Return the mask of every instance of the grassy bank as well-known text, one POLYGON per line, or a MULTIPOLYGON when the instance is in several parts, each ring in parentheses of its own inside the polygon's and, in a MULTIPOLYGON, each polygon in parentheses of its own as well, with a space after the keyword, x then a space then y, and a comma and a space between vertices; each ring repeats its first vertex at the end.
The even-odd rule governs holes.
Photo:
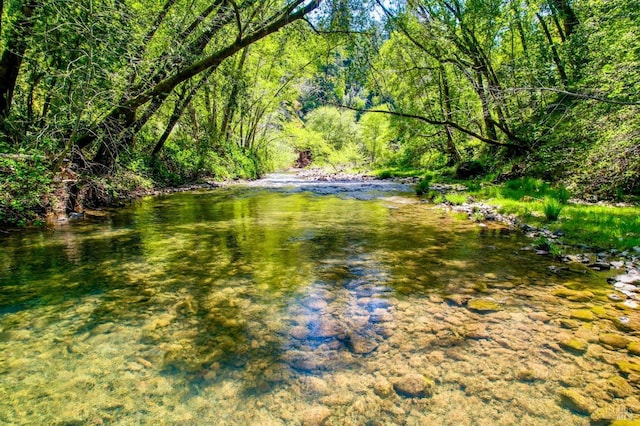
POLYGON ((467 191, 445 194, 425 190, 427 183, 418 184, 417 191, 436 202, 446 201, 452 204, 461 204, 471 199, 496 206, 501 214, 513 214, 524 223, 537 227, 543 227, 562 236, 564 243, 571 245, 586 245, 594 248, 627 251, 640 246, 640 207, 633 205, 594 204, 574 199, 568 190, 561 186, 551 186, 539 179, 525 178, 508 181, 503 184, 490 184, 475 182, 458 182, 468 187, 467 191))

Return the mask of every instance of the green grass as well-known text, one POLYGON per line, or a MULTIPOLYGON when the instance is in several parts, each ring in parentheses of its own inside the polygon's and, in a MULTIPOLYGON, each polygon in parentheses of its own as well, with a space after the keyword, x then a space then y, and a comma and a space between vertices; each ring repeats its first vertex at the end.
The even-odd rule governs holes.
POLYGON ((397 177, 423 177, 425 173, 424 170, 418 169, 411 169, 389 168, 383 169, 375 170, 371 173, 381 179, 385 179, 397 177))
POLYGON ((626 250, 640 246, 640 206, 624 207, 576 204, 568 203, 571 194, 564 187, 554 188, 537 179, 526 178, 508 182, 503 185, 491 185, 470 193, 475 197, 493 205, 499 206, 499 211, 504 214, 512 214, 518 217, 524 222, 537 227, 545 227, 553 231, 563 230, 565 243, 574 245, 583 244, 604 249, 615 248, 621 250, 626 250))
POLYGON ((452 204, 453 205, 461 205, 465 203, 468 199, 469 196, 468 193, 449 193, 444 196, 445 200, 452 204))
POLYGON ((563 208, 563 206, 561 202, 557 200, 553 199, 547 199, 543 206, 543 211, 545 216, 548 221, 557 221, 563 208))

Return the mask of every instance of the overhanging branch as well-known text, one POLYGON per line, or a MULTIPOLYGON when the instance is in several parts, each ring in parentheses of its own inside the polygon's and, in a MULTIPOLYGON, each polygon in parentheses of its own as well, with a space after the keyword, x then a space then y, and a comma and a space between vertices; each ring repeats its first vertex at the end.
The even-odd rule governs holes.
POLYGON ((417 120, 433 125, 444 126, 448 126, 488 144, 497 146, 514 148, 520 150, 530 151, 531 149, 525 145, 521 145, 505 142, 498 141, 484 136, 478 133, 468 129, 453 121, 447 120, 435 120, 422 116, 400 112, 372 109, 360 109, 338 104, 334 104, 336 107, 365 113, 369 112, 376 113, 380 113, 417 120))

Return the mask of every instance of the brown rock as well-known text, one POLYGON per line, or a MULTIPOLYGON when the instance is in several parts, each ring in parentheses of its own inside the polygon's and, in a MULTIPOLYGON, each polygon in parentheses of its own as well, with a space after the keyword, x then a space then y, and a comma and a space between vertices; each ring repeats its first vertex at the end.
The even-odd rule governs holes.
POLYGON ((582 414, 590 415, 591 413, 595 411, 595 406, 593 402, 589 399, 582 395, 578 391, 571 389, 563 389, 560 393, 561 402, 564 407, 582 414))
POLYGON ((544 323, 546 323, 550 321, 550 319, 549 315, 545 312, 532 312, 528 314, 529 318, 535 321, 540 321, 544 323))
POLYGON ((604 345, 607 345, 614 348, 619 349, 625 349, 630 342, 630 339, 618 334, 609 333, 599 335, 599 342, 604 345))
POLYGON ((396 392, 397 393, 402 396, 414 398, 428 397, 432 396, 435 389, 435 382, 420 374, 408 374, 393 381, 393 387, 396 392))
POLYGON ((319 426, 324 425, 326 421, 331 414, 331 410, 326 407, 322 406, 314 406, 307 409, 302 412, 302 424, 306 426, 319 426))
POLYGON ((634 391, 632 386, 623 378, 619 376, 614 376, 608 381, 607 386, 608 384, 607 392, 615 397, 622 398, 627 397, 632 395, 634 391))

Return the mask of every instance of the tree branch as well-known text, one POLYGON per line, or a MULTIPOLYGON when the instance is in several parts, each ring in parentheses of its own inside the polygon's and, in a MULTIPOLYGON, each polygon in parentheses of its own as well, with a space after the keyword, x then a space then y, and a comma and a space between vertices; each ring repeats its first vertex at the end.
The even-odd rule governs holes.
POLYGON ((593 94, 585 93, 580 93, 572 92, 565 90, 555 88, 543 87, 521 87, 517 88, 502 89, 506 92, 511 92, 515 93, 523 91, 546 91, 561 94, 575 98, 593 100, 605 103, 613 104, 618 105, 625 105, 629 106, 636 105, 640 105, 640 101, 625 101, 614 99, 609 99, 598 96, 593 94))
POLYGON ((419 120, 432 125, 449 126, 458 130, 468 135, 488 144, 498 146, 514 148, 520 150, 530 151, 530 148, 526 146, 503 142, 483 136, 473 131, 468 129, 453 121, 447 120, 435 120, 422 116, 400 112, 371 109, 360 109, 338 104, 332 104, 336 107, 365 113, 370 112, 387 114, 400 117, 419 120))

